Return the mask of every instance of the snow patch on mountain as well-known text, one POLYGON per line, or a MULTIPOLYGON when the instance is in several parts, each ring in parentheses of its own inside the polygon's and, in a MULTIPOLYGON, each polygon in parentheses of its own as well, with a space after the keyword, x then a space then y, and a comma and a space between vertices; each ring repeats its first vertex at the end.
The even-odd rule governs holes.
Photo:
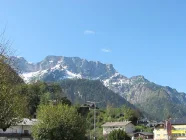
POLYGON ((66 70, 67 76, 65 77, 72 79, 73 78, 77 78, 82 79, 82 76, 80 74, 76 74, 67 70, 67 72, 66 70))
POLYGON ((55 65, 55 66, 51 68, 51 70, 64 69, 60 64, 59 64, 55 65))
POLYGON ((66 70, 66 67, 63 67, 59 64, 57 64, 57 65, 53 67, 50 69, 40 71, 34 72, 25 73, 21 74, 21 76, 24 80, 27 83, 31 82, 31 79, 32 81, 34 77, 36 81, 37 80, 42 80, 42 76, 43 78, 45 74, 52 74, 53 78, 58 78, 59 80, 68 79, 68 78, 71 79, 82 79, 82 75, 80 74, 74 73, 68 70, 66 70), (61 71, 65 71, 64 72, 66 75, 63 77, 56 77, 55 73, 53 73, 57 70, 61 71))
POLYGON ((119 85, 117 86, 121 85, 126 84, 130 85, 131 83, 130 79, 128 79, 128 78, 123 76, 117 72, 115 74, 108 78, 103 80, 103 82, 106 87, 110 87, 112 85, 116 85, 114 86, 119 85))
POLYGON ((33 72, 25 73, 21 74, 21 76, 27 84, 28 83, 32 80, 30 79, 33 79, 34 77, 38 79, 39 79, 45 74, 49 71, 46 70, 41 71, 33 72))

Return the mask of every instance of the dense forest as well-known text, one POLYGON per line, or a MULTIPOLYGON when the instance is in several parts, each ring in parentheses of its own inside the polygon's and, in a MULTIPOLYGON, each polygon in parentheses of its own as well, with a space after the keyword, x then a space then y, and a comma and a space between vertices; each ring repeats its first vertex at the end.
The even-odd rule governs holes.
POLYGON ((125 105, 133 108, 135 107, 123 98, 117 94, 107 88, 103 85, 101 81, 97 80, 78 79, 67 79, 59 82, 59 84, 62 88, 64 92, 68 99, 69 99, 73 102, 71 103, 80 104, 84 104, 88 102, 86 101, 94 101, 99 102, 98 106, 100 107, 104 107, 104 108, 108 105, 115 107, 119 107, 123 105, 125 105))

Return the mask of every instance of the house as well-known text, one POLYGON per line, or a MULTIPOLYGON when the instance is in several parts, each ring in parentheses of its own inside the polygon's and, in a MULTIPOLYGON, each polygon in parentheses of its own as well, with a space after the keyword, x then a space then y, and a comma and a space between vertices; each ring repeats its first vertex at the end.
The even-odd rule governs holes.
POLYGON ((170 124, 170 126, 166 126, 166 123, 167 121, 159 123, 159 124, 155 126, 154 131, 154 140, 167 140, 168 138, 168 133, 169 135, 169 140, 186 140, 186 118, 178 118, 174 119, 169 119, 168 121, 170 124))
POLYGON ((138 120, 137 121, 138 126, 139 125, 144 125, 145 127, 148 123, 150 121, 146 118, 142 118, 138 120))
POLYGON ((144 118, 137 121, 138 126, 139 125, 143 125, 149 127, 153 127, 154 129, 154 125, 155 126, 159 123, 157 121, 153 120, 149 120, 146 118, 144 118))
POLYGON ((103 135, 108 135, 111 131, 121 129, 125 131, 127 133, 131 133, 135 130, 135 126, 130 122, 132 121, 125 121, 121 122, 106 122, 106 123, 102 125, 103 129, 103 135))
POLYGON ((165 128, 165 123, 163 122, 158 123, 155 127, 153 132, 154 134, 154 140, 167 140, 167 130, 165 128))
POLYGON ((132 139, 132 140, 136 140, 140 138, 142 138, 144 140, 153 140, 153 133, 147 132, 137 132, 133 134, 132 139))
POLYGON ((145 126, 150 127, 154 128, 158 123, 157 121, 149 121, 147 125, 145 126))
POLYGON ((14 126, 12 126, 5 131, 5 133, 1 128, 0 131, 0 140, 33 140, 32 136, 31 135, 31 128, 37 121, 37 119, 30 119, 24 118, 21 122, 14 126))
POLYGON ((179 118, 175 119, 170 119, 170 122, 172 126, 171 135, 171 139, 174 140, 179 140, 177 139, 182 140, 180 139, 185 140, 186 140, 186 118, 179 118))

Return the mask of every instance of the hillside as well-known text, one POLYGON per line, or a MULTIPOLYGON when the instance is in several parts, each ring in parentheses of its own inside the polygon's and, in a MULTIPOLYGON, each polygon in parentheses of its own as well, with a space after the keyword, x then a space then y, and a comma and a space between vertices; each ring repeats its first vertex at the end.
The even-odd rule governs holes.
POLYGON ((75 80, 70 79, 66 79, 59 82, 60 85, 64 91, 67 97, 74 103, 84 104, 88 102, 86 101, 92 101, 101 102, 97 104, 100 107, 105 107, 108 105, 110 105, 114 107, 119 107, 123 105, 129 106, 134 108, 134 106, 130 104, 130 103, 120 96, 107 88, 98 80, 93 80, 95 81, 83 79, 73 79, 75 80))
MULTIPOLYGON (((97 61, 87 61, 86 59, 82 59, 78 57, 49 56, 48 56, 43 60, 35 64, 27 62, 23 57, 15 58, 22 72, 21 77, 27 82, 34 82, 38 80, 41 80, 49 82, 58 82, 65 79, 80 79, 99 80, 108 88, 118 94, 132 104, 140 108, 142 112, 148 116, 148 117, 161 120, 167 118, 168 116, 177 117, 181 117, 186 115, 186 94, 177 92, 176 89, 171 88, 158 85, 144 78, 144 76, 136 76, 129 78, 117 72, 114 68, 112 64, 103 64, 97 61)), ((84 98, 80 100, 85 100, 84 98)))

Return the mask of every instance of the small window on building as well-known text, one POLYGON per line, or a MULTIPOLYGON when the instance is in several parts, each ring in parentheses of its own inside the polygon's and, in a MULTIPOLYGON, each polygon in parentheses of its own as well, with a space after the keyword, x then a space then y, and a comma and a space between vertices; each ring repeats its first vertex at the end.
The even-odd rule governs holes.
POLYGON ((29 130, 24 130, 24 134, 29 134, 29 130))
POLYGON ((160 134, 157 134, 157 136, 160 136, 160 134))

